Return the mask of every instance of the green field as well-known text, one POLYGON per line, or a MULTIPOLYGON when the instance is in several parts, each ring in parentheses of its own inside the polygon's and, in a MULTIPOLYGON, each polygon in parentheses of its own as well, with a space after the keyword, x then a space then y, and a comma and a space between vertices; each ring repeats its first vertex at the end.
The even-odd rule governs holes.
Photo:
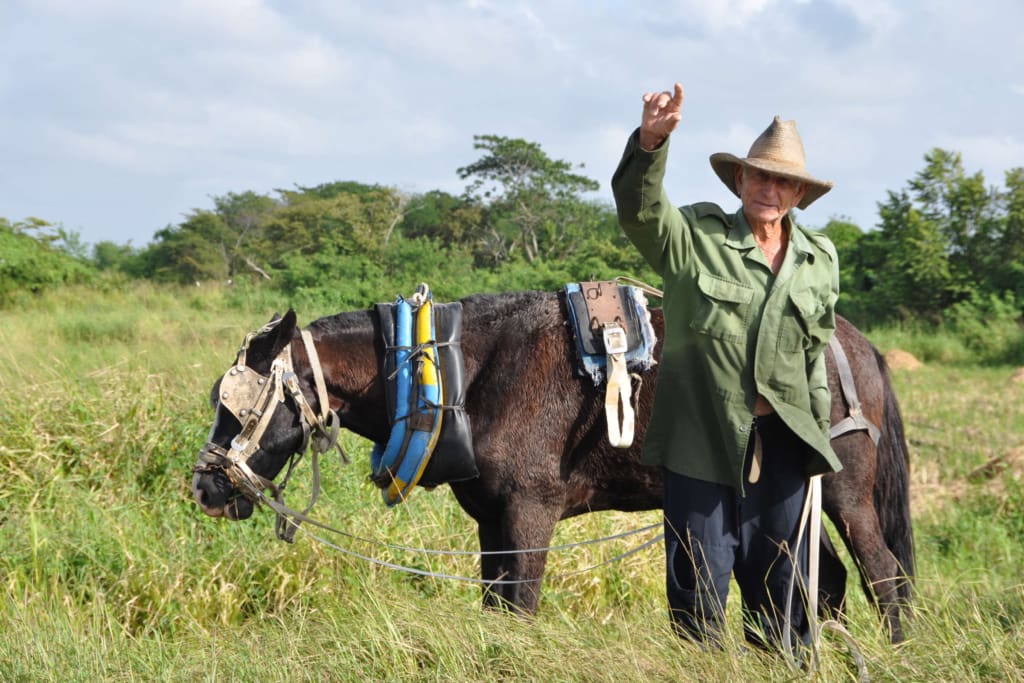
MULTIPOLYGON (((478 572, 474 557, 431 558, 385 545, 475 550, 475 528, 446 488, 417 492, 408 503, 388 511, 368 481, 368 444, 348 434, 343 441, 355 460, 348 468, 332 457, 323 464, 325 491, 314 516, 372 543, 328 536, 343 552, 300 532, 294 546, 275 541, 272 516, 265 512, 242 524, 204 518, 189 496, 190 470, 211 423, 208 388, 229 364, 243 336, 269 318, 274 303, 219 288, 161 288, 133 284, 122 291, 60 290, 0 311, 0 566, 4 596, 0 617, 0 681, 494 681, 856 680, 858 672, 845 642, 827 634, 815 673, 792 673, 781 660, 741 651, 737 606, 730 601, 732 645, 724 652, 705 653, 674 638, 665 615, 660 544, 591 571, 577 572, 632 548, 643 536, 553 554, 537 619, 523 620, 480 610, 478 586, 468 582, 423 578, 370 563, 350 552, 423 569, 472 577, 478 572)), ((890 647, 855 578, 850 579, 849 630, 872 681, 1024 681, 1024 383, 1011 367, 975 367, 955 357, 946 363, 932 341, 890 329, 868 333, 884 352, 898 345, 924 356, 923 368, 893 372, 912 452, 912 491, 919 574, 908 642, 890 647)), ((602 513, 566 521, 557 529, 556 544, 595 538, 658 522, 658 512, 640 514, 602 513)), ((303 503, 309 470, 302 468, 290 492, 291 502, 303 503)), ((300 311, 300 323, 332 311, 300 311)))

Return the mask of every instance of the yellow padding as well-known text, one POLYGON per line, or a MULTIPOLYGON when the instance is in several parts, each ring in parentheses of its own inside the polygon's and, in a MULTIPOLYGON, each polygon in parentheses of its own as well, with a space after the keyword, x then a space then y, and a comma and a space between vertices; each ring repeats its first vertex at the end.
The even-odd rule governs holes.
MULTIPOLYGON (((422 344, 433 340, 432 327, 432 302, 428 300, 422 304, 417 313, 415 344, 422 344)), ((426 361, 423 366, 421 381, 423 385, 436 386, 438 382, 438 376, 437 372, 435 350, 432 346, 428 346, 423 351, 426 361)))

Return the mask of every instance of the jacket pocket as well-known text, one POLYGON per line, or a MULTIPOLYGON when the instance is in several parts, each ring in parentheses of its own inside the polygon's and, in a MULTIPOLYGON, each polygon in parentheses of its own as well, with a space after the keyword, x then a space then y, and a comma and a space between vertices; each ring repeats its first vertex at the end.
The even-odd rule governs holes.
POLYGON ((826 310, 825 304, 820 296, 812 289, 792 290, 789 295, 790 305, 784 313, 780 325, 779 350, 793 352, 806 351, 817 345, 825 337, 821 322, 826 310))
POLYGON ((745 341, 751 305, 754 293, 753 288, 739 282, 720 277, 701 271, 696 279, 700 294, 693 319, 690 324, 691 329, 698 333, 728 342, 739 343, 745 341))

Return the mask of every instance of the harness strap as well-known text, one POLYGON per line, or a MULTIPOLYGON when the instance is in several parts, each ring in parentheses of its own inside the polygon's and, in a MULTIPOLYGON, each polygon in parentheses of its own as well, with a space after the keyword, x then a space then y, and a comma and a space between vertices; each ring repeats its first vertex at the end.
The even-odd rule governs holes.
POLYGON ((817 625, 820 556, 821 512, 822 495, 821 490, 821 474, 810 477, 799 523, 798 532, 791 560, 793 568, 792 575, 787 591, 782 639, 784 654, 788 661, 792 659, 792 624, 791 619, 794 594, 799 575, 799 556, 802 543, 808 542, 808 584, 806 588, 806 609, 812 648, 816 651, 820 641, 820 630, 817 625))
MULTIPOLYGON (((315 428, 318 434, 312 441, 310 461, 312 472, 312 486, 309 502, 302 512, 290 519, 277 510, 275 528, 278 538, 290 543, 294 541, 295 531, 318 500, 321 488, 321 480, 319 462, 319 454, 333 447, 337 449, 343 461, 348 464, 350 460, 338 440, 340 422, 335 412, 330 409, 323 372, 311 333, 304 328, 300 333, 314 377, 314 385, 320 407, 320 415, 315 414, 301 390, 297 376, 292 370, 283 379, 293 401, 304 417, 304 421, 315 428)), ((275 494, 275 500, 283 506, 283 486, 275 494)), ((290 351, 287 355, 290 360, 290 351)))
MULTIPOLYGON (((291 373, 290 355, 283 354, 273 361, 269 377, 257 380, 262 384, 262 389, 253 407, 239 415, 244 419, 241 431, 233 439, 227 457, 234 464, 244 463, 259 447, 259 443, 269 423, 276 402, 284 402, 283 376, 286 372, 291 373)), ((247 372, 245 365, 239 365, 230 372, 247 372)))
POLYGON ((863 414, 851 368, 847 357, 836 335, 832 335, 829 341, 829 348, 833 351, 840 380, 841 390, 849 406, 849 415, 831 427, 830 432, 830 438, 834 439, 850 431, 866 430, 871 437, 876 447, 880 438, 880 431, 878 427, 868 420, 863 414))
MULTIPOLYGON (((227 449, 212 443, 206 445, 199 456, 204 468, 221 468, 236 487, 251 501, 266 500, 262 490, 270 490, 274 498, 285 510, 283 492, 298 457, 310 446, 313 481, 310 502, 301 514, 289 519, 277 510, 276 531, 281 540, 292 542, 297 526, 316 503, 320 492, 319 454, 333 448, 337 449, 343 461, 348 465, 349 459, 338 440, 340 420, 330 406, 322 367, 310 332, 306 329, 300 332, 313 375, 315 389, 320 408, 320 414, 315 413, 303 393, 292 363, 291 343, 287 344, 272 362, 269 375, 265 377, 246 367, 246 352, 253 337, 274 328, 275 320, 257 332, 247 335, 229 373, 233 377, 246 372, 255 374, 254 381, 260 388, 251 407, 238 407, 236 417, 242 421, 242 429, 227 449), (300 415, 304 437, 300 451, 293 455, 286 475, 280 486, 256 473, 248 466, 248 460, 257 450, 277 406, 285 401, 286 396, 291 398, 300 415), (309 434, 311 430, 317 434, 310 444, 309 434)), ((249 392, 243 387, 243 396, 249 392)), ((225 392, 222 401, 229 397, 225 392)))
MULTIPOLYGON (((820 552, 822 496, 821 483, 822 475, 816 475, 809 478, 807 493, 801 514, 793 561, 793 576, 788 589, 783 636, 784 653, 788 660, 792 660, 790 616, 798 574, 800 548, 806 537, 808 545, 808 583, 806 587, 807 615, 812 641, 812 652, 817 653, 822 629, 817 623, 819 592, 820 552)), ((833 334, 828 343, 833 353, 840 381, 840 387, 849 407, 847 417, 832 426, 829 438, 835 438, 851 431, 866 430, 877 447, 880 436, 880 429, 864 417, 849 361, 837 337, 833 334)))
POLYGON ((625 358, 626 346, 626 334, 621 326, 614 324, 605 324, 602 329, 609 368, 605 399, 605 408, 609 439, 612 446, 619 448, 630 448, 634 437, 635 417, 631 401, 631 381, 627 371, 625 358))

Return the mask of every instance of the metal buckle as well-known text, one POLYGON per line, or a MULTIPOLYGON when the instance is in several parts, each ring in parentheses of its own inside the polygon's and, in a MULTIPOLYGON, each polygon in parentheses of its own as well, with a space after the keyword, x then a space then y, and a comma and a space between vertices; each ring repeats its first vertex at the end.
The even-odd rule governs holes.
POLYGON ((606 323, 602 328, 603 338, 606 354, 614 354, 625 353, 628 348, 628 343, 626 333, 623 327, 619 325, 606 323))

